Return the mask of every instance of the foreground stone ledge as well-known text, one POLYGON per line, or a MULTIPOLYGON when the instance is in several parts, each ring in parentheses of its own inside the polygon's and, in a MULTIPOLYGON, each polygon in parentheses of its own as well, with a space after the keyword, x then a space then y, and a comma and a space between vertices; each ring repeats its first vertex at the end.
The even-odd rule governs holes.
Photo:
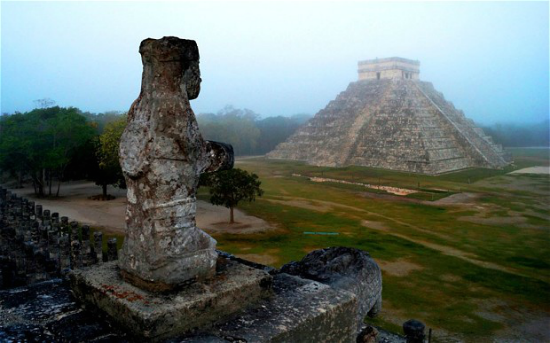
POLYGON ((271 295, 272 277, 266 272, 243 265, 234 261, 222 260, 223 269, 212 279, 203 283, 194 283, 186 286, 180 290, 166 294, 157 294, 140 289, 124 281, 115 262, 107 263, 97 267, 73 271, 69 276, 72 289, 76 297, 94 309, 98 309, 107 314, 120 325, 136 336, 158 341, 193 331, 200 327, 207 327, 271 295))
POLYGON ((234 341, 247 342, 328 342, 355 342, 357 331, 355 319, 357 311, 357 297, 350 292, 338 290, 322 283, 293 276, 285 273, 281 273, 274 276, 273 281, 274 296, 260 302, 257 306, 253 307, 225 322, 217 324, 211 329, 190 335, 170 342, 198 342, 205 343, 234 341))
POLYGON ((62 279, 54 279, 27 286, 0 291, 0 342, 112 342, 129 343, 124 332, 113 326, 111 321, 106 318, 83 310, 74 297, 66 281, 62 279))
MULTIPOLYGON (((274 274, 272 288, 273 294, 270 298, 262 299, 248 308, 214 324, 188 334, 163 340, 168 343, 193 342, 223 343, 240 341, 256 342, 355 342, 357 299, 351 292, 336 289, 330 286, 311 280, 272 271, 274 274)), ((0 292, 0 341, 81 342, 141 342, 146 340, 137 338, 109 316, 90 311, 91 306, 83 310, 70 291, 68 282, 59 279, 30 286, 0 292)), ((378 341, 382 343, 395 342, 403 343, 405 339, 398 335, 392 335, 378 328, 379 332, 378 341)))

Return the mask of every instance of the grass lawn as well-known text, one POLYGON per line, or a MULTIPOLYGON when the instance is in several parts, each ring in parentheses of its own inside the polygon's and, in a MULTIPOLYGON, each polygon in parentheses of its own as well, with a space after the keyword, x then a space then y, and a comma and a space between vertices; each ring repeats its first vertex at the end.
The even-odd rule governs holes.
MULTIPOLYGON (((246 235, 217 234, 218 248, 234 254, 268 256, 276 268, 292 260, 298 260, 311 250, 332 246, 349 246, 366 250, 381 265, 383 272, 383 312, 371 323, 400 332, 401 323, 411 318, 419 319, 432 328, 435 341, 462 340, 476 342, 490 337, 513 338, 513 334, 524 330, 536 340, 538 333, 529 328, 533 322, 550 317, 550 212, 550 178, 546 175, 507 175, 510 171, 531 166, 549 164, 548 149, 513 149, 515 164, 503 170, 474 169, 438 176, 428 176, 359 167, 333 168, 316 167, 297 162, 267 160, 262 158, 240 160, 237 167, 259 174, 265 194, 254 202, 238 205, 241 210, 272 223, 277 228, 271 231, 246 235), (418 191, 407 196, 396 196, 360 186, 333 182, 320 183, 309 181, 312 176, 377 185, 405 188, 418 191), (335 232, 339 235, 310 235, 303 232, 335 232)), ((206 190, 201 188, 199 198, 207 199, 206 190)))

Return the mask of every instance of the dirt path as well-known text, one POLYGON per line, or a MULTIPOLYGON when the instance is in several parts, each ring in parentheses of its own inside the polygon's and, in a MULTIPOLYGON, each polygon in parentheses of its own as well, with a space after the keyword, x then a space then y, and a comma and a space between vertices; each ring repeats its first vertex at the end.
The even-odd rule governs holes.
POLYGON ((432 202, 433 205, 465 205, 474 203, 481 196, 479 194, 464 192, 460 193, 453 194, 449 196, 432 202))
POLYGON ((531 167, 520 169, 521 170, 516 170, 508 174, 546 174, 546 175, 550 174, 550 166, 534 166, 536 167, 531 167))
MULTIPOLYGON (((117 234, 124 234, 126 202, 126 190, 110 187, 107 192, 117 198, 109 201, 99 201, 89 200, 88 197, 101 193, 101 188, 90 182, 67 182, 61 188, 61 197, 36 199, 32 188, 12 189, 11 191, 36 202, 52 212, 57 212, 62 216, 66 216, 81 223, 100 228, 104 231, 117 234)), ((197 226, 209 233, 228 233, 243 234, 264 231, 274 229, 274 226, 259 218, 248 215, 235 208, 235 224, 229 224, 229 210, 224 207, 214 206, 206 202, 198 200, 197 205, 197 226)))

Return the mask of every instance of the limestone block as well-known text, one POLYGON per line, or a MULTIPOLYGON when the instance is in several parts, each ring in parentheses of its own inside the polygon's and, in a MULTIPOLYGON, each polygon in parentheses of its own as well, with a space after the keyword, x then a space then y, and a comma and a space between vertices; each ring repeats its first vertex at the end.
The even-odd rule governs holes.
POLYGON ((231 261, 225 261, 215 277, 205 282, 197 282, 186 285, 180 289, 165 293, 150 292, 134 286, 124 281, 120 275, 116 262, 108 262, 94 267, 71 271, 69 275, 72 289, 78 299, 106 313, 116 322, 135 336, 157 341, 184 334, 200 327, 206 327, 271 295, 272 277, 265 272, 231 261))
POLYGON ((274 296, 261 302, 255 307, 239 314, 228 321, 216 325, 212 328, 199 331, 199 333, 176 339, 170 342, 191 342, 198 343, 231 341, 252 343, 291 342, 311 342, 322 343, 355 342, 356 336, 356 328, 357 300, 356 296, 349 292, 336 289, 322 283, 293 276, 285 273, 275 274, 273 281, 274 296))
POLYGON ((375 317, 381 309, 382 303, 382 277, 380 268, 367 252, 355 248, 339 247, 334 247, 312 251, 299 262, 292 262, 283 266, 280 271, 313 280, 329 285, 334 288, 352 293, 357 297, 356 321, 356 329, 358 333, 366 316, 375 317))

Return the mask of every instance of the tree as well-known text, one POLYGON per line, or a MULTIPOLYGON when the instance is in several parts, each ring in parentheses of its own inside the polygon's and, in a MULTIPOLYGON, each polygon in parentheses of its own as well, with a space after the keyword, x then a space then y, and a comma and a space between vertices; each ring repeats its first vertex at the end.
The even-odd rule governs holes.
POLYGON ((197 120, 200 128, 201 133, 205 139, 210 140, 224 142, 232 145, 236 155, 251 155, 255 153, 260 134, 260 130, 256 127, 255 122, 258 115, 252 111, 247 109, 236 109, 227 105, 223 110, 219 111, 218 114, 202 114, 197 116, 197 120))
POLYGON ((119 149, 120 139, 127 123, 127 116, 121 116, 117 119, 109 122, 105 125, 103 133, 101 134, 96 142, 96 152, 98 167, 92 177, 96 184, 102 186, 102 196, 104 200, 108 199, 107 191, 107 187, 109 184, 123 188, 125 188, 125 183, 119 161, 119 149))
POLYGON ((536 146, 547 147, 550 145, 550 123, 548 119, 546 119, 539 123, 499 123, 483 127, 484 132, 492 137, 496 143, 500 144, 506 147, 532 147, 536 146))
POLYGON ((27 122, 25 116, 19 112, 12 115, 3 115, 0 119, 0 169, 5 172, 8 172, 11 176, 16 178, 17 182, 17 188, 22 188, 22 180, 30 161, 28 155, 31 136, 28 133, 27 122))
POLYGON ((227 106, 216 114, 210 113, 198 114, 197 119, 203 137, 208 140, 224 142, 232 145, 237 156, 250 155, 262 155, 274 149, 276 145, 284 141, 298 129, 303 124, 312 117, 305 114, 297 114, 290 117, 285 117, 281 116, 259 119, 259 115, 248 109, 236 109, 230 106, 227 106))
POLYGON ((278 117, 268 117, 264 119, 256 121, 256 125, 260 131, 260 137, 257 146, 257 154, 265 154, 271 151, 280 143, 285 141, 302 125, 312 117, 305 114, 298 114, 290 117, 276 116, 278 117))
POLYGON ((230 209, 230 223, 234 223, 234 209, 241 200, 254 201, 256 196, 262 196, 263 191, 260 187, 261 183, 257 175, 235 167, 234 169, 207 174, 203 174, 201 181, 204 185, 210 187, 209 191, 211 196, 209 201, 214 205, 222 205, 230 209))
POLYGON ((56 107, 57 111, 53 117, 47 119, 45 132, 49 141, 48 147, 46 167, 48 171, 49 178, 48 182, 49 188, 49 195, 51 195, 52 181, 52 176, 56 174, 58 181, 56 196, 59 196, 60 188, 67 167, 77 150, 94 136, 94 129, 81 114, 80 110, 73 108, 62 108, 56 107))
POLYGON ((96 113, 84 112, 83 114, 89 122, 93 122, 96 127, 97 134, 102 134, 106 125, 111 122, 118 121, 121 117, 126 116, 126 112, 116 111, 107 111, 107 112, 95 114, 96 113))
POLYGON ((49 195, 52 195, 53 176, 56 176, 58 181, 57 196, 59 195, 60 186, 65 170, 78 148, 93 137, 94 130, 80 114, 80 110, 73 108, 50 107, 35 110, 25 113, 18 113, 3 117, 0 123, 0 168, 18 176, 19 181, 24 173, 31 176, 35 192, 39 197, 45 195, 45 188, 49 184, 49 195))

